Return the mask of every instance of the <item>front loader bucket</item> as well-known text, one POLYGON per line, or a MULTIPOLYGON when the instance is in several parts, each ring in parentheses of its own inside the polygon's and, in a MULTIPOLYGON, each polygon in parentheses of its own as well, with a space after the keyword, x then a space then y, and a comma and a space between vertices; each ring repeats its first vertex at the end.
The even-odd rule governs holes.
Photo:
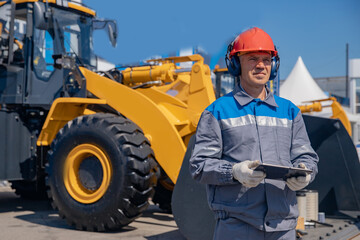
POLYGON ((340 120, 318 117, 307 115, 303 115, 304 120, 312 146, 319 156, 318 173, 315 179, 306 189, 317 190, 319 195, 319 211, 329 214, 333 214, 337 211, 343 210, 352 211, 360 211, 360 166, 358 154, 351 138, 346 130, 340 120))

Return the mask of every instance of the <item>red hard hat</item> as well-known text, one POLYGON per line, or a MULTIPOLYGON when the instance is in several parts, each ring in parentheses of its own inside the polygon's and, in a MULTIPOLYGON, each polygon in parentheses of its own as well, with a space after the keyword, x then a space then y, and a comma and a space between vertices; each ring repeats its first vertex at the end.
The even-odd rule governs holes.
POLYGON ((255 27, 240 33, 237 38, 234 41, 232 49, 230 53, 230 58, 236 54, 238 52, 262 51, 267 51, 271 52, 272 56, 276 56, 277 54, 274 44, 271 38, 266 32, 259 28, 255 27))

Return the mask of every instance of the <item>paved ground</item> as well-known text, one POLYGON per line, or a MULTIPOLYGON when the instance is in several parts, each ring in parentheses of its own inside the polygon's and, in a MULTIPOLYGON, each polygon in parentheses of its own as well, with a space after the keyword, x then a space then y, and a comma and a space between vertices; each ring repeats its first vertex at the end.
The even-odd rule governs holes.
MULTIPOLYGON (((9 186, 3 186, 0 182, 0 240, 24 239, 31 240, 47 240, 68 239, 85 240, 102 239, 157 240, 185 240, 185 238, 181 235, 171 214, 163 213, 158 207, 151 205, 148 210, 144 212, 143 216, 139 218, 128 226, 120 231, 103 233, 80 231, 75 230, 67 225, 65 221, 58 216, 57 212, 52 209, 48 201, 25 200, 15 195, 14 191, 9 186)), ((327 219, 327 223, 333 224, 333 227, 322 226, 317 224, 317 227, 305 230, 306 235, 303 236, 302 240, 313 240, 324 239, 335 240, 344 239, 360 240, 360 225, 359 221, 353 222, 348 219, 327 219)), ((360 212, 355 214, 354 219, 360 214, 360 212)))
POLYGON ((152 240, 164 240, 168 239, 175 240, 182 240, 186 239, 180 233, 171 214, 162 213, 156 206, 151 205, 141 218, 138 219, 127 227, 120 231, 104 233, 99 233, 80 231, 75 230, 69 227, 64 220, 59 217, 56 211, 53 211, 51 207, 47 201, 42 201, 26 200, 19 198, 7 185, 0 187, 0 239, 5 240, 11 239, 44 240, 71 239, 81 240, 104 239, 120 239, 139 240, 143 239, 152 240))

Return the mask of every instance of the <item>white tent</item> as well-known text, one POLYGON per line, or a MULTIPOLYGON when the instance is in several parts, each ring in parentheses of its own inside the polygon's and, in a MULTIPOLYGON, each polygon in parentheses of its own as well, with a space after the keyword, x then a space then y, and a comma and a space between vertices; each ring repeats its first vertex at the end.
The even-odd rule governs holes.
POLYGON ((300 55, 296 63, 288 77, 280 87, 280 96, 287 99, 291 100, 295 105, 300 105, 305 103, 302 102, 307 101, 316 100, 328 98, 328 97, 321 89, 314 80, 307 69, 300 55))

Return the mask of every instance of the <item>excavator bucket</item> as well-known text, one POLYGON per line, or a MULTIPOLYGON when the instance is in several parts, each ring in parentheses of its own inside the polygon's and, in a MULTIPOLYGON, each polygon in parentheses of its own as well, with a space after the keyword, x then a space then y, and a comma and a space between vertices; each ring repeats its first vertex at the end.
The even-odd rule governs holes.
POLYGON ((317 190, 319 195, 319 211, 324 212, 328 215, 334 214, 340 210, 353 211, 360 211, 360 166, 358 154, 351 138, 340 120, 312 116, 308 115, 303 115, 304 120, 312 146, 317 153, 320 160, 318 166, 319 171, 315 179, 306 189, 317 190))
MULTIPOLYGON (((325 212, 328 216, 342 210, 355 211, 360 211, 360 167, 359 160, 356 149, 349 135, 343 125, 339 120, 306 115, 303 115, 308 134, 313 147, 319 156, 320 160, 318 167, 319 171, 315 179, 306 189, 317 190, 319 195, 319 211, 325 212)), ((215 223, 214 215, 207 205, 206 186, 199 183, 192 179, 189 170, 189 161, 194 145, 194 135, 190 140, 173 194, 172 201, 172 208, 175 220, 181 233, 189 240, 196 239, 212 239, 215 223)))

